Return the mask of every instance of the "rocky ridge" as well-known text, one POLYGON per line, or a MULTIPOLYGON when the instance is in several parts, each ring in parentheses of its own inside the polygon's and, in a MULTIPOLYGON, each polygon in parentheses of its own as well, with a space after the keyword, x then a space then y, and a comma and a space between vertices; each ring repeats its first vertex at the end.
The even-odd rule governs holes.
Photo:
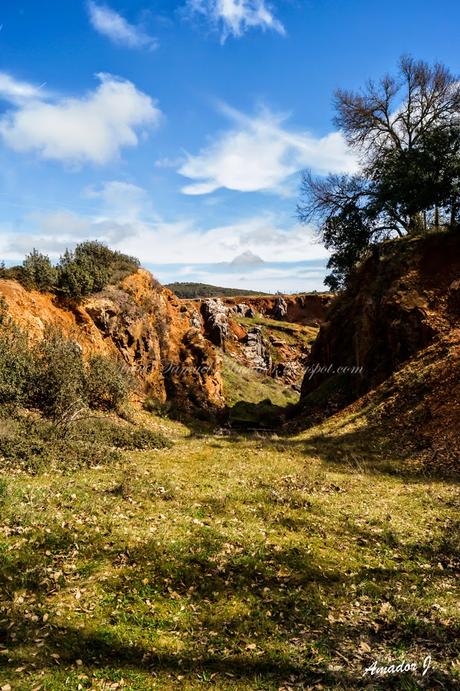
POLYGON ((28 291, 14 280, 0 280, 0 292, 14 321, 27 330, 31 338, 42 338, 48 325, 54 326, 77 341, 86 355, 98 353, 120 357, 130 368, 140 382, 140 394, 163 403, 171 400, 179 409, 215 412, 224 407, 219 356, 213 346, 203 335, 196 311, 179 301, 173 293, 160 285, 147 270, 139 270, 122 281, 119 286, 112 286, 78 304, 62 304, 50 294, 28 291))

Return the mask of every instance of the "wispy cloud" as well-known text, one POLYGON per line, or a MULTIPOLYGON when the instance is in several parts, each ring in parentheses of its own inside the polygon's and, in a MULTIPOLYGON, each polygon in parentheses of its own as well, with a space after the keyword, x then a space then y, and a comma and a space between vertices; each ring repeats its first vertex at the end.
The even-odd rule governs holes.
POLYGON ((107 5, 100 5, 90 0, 88 3, 88 11, 91 24, 96 31, 110 39, 114 43, 118 45, 136 49, 140 49, 144 48, 152 50, 158 47, 158 41, 143 30, 142 27, 131 24, 121 15, 107 5))
POLYGON ((99 239, 114 248, 138 257, 144 265, 152 265, 159 278, 165 282, 176 280, 194 280, 223 285, 270 290, 303 290, 322 287, 328 252, 318 243, 313 230, 284 222, 275 214, 265 213, 243 218, 232 224, 203 228, 200 223, 189 218, 164 219, 156 212, 151 198, 147 191, 133 183, 122 180, 111 180, 96 187, 86 188, 83 192, 84 199, 91 199, 94 204, 92 212, 82 213, 66 208, 36 211, 22 218, 17 225, 4 223, 0 226, 0 254, 5 260, 18 261, 34 247, 56 259, 67 248, 71 248, 84 240, 99 239), (245 252, 250 252, 263 258, 264 263, 260 265, 233 265, 231 260, 245 252))
POLYGON ((243 252, 248 252, 261 256, 263 260, 272 262, 322 259, 328 256, 327 251, 319 244, 313 231, 306 227, 287 222, 271 212, 242 218, 234 223, 205 228, 197 221, 187 218, 164 219, 155 209, 151 197, 146 190, 130 182, 119 180, 110 180, 98 186, 84 189, 82 194, 85 199, 91 199, 94 205, 90 213, 83 213, 64 208, 49 211, 45 210, 36 211, 21 220, 21 227, 29 229, 26 235, 4 228, 0 236, 0 253, 6 259, 16 259, 31 247, 48 250, 55 256, 65 247, 85 239, 96 238, 107 242, 116 248, 138 256, 144 262, 167 263, 227 263, 243 252))
POLYGON ((180 174, 194 181, 182 189, 185 194, 194 195, 210 193, 220 188, 249 192, 268 190, 284 194, 283 184, 293 174, 306 167, 311 168, 317 173, 340 172, 350 172, 356 170, 356 161, 348 149, 345 141, 340 133, 334 132, 322 137, 317 137, 307 132, 297 132, 288 128, 285 123, 287 117, 275 115, 266 110, 256 116, 250 117, 226 106, 221 106, 222 111, 233 122, 233 127, 217 136, 213 143, 195 155, 190 155, 178 170, 180 174))
POLYGON ((120 222, 138 221, 142 219, 151 222, 160 218, 155 211, 151 200, 146 190, 132 183, 116 180, 111 180, 96 186, 90 186, 84 190, 83 196, 95 200, 99 205, 99 220, 116 219, 120 222))
POLYGON ((186 6, 190 13, 204 17, 216 30, 220 31, 222 44, 229 36, 240 37, 251 28, 258 28, 264 30, 272 30, 284 36, 285 32, 283 24, 276 18, 270 5, 264 0, 187 0, 186 6))
POLYGON ((0 71, 0 99, 15 103, 21 103, 28 100, 42 98, 45 96, 45 84, 38 86, 18 80, 6 73, 0 71))
POLYGON ((107 74, 98 74, 99 87, 79 98, 61 97, 50 99, 41 91, 33 91, 34 87, 18 82, 4 82, 4 95, 10 94, 8 98, 16 107, 6 112, 0 119, 0 134, 7 146, 19 152, 36 151, 41 157, 78 165, 87 162, 103 164, 115 158, 123 147, 138 145, 137 128, 148 125, 156 126, 161 119, 161 114, 151 97, 138 90, 132 82, 107 74), (18 91, 29 96, 21 101, 16 97, 18 91))

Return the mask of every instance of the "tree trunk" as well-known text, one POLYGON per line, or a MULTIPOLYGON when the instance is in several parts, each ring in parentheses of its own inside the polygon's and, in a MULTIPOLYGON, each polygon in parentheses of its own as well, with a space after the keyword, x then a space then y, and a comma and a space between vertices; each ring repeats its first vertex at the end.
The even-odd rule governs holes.
POLYGON ((435 229, 438 230, 439 228, 439 209, 438 205, 435 206, 434 225, 435 229))
POLYGON ((457 215, 457 211, 458 205, 457 198, 455 195, 452 197, 451 204, 451 205, 450 227, 453 228, 456 226, 457 215))

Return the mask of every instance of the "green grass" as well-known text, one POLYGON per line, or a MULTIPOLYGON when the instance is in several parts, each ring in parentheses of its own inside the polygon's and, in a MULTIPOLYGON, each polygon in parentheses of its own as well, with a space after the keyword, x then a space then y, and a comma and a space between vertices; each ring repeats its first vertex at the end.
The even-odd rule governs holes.
POLYGON ((323 426, 293 437, 193 435, 182 425, 141 413, 141 423, 175 440, 174 447, 153 451, 126 451, 109 466, 83 467, 71 475, 2 474, 0 536, 0 685, 14 690, 111 689, 241 689, 276 691, 282 689, 356 689, 364 687, 363 669, 375 659, 383 664, 403 660, 420 663, 428 653, 434 662, 427 678, 409 674, 371 680, 371 689, 455 688, 460 682, 457 659, 459 634, 459 494, 455 484, 411 474, 401 458, 389 457, 370 435, 364 443, 365 421, 357 417, 323 426))
POLYGON ((318 333, 318 328, 295 323, 279 321, 256 313, 255 317, 250 318, 239 315, 234 315, 234 319, 243 326, 248 327, 257 325, 262 327, 262 331, 265 337, 272 336, 275 338, 282 340, 291 345, 310 345, 315 339, 318 333))
POLYGON ((246 367, 230 356, 223 354, 222 361, 223 392, 227 405, 231 407, 242 401, 254 404, 269 398, 273 405, 282 407, 298 401, 298 394, 291 388, 268 376, 256 372, 250 368, 246 367))

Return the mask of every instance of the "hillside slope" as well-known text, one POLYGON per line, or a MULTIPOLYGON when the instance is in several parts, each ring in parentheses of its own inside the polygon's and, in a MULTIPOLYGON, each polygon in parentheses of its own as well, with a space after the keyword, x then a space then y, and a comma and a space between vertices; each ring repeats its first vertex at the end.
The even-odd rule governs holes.
POLYGON ((229 288, 196 282, 175 282, 164 286, 173 292, 180 298, 190 299, 214 297, 230 297, 252 296, 265 295, 265 293, 248 290, 242 294, 241 289, 229 288))
POLYGON ((121 357, 141 382, 143 394, 161 402, 172 401, 178 408, 215 410, 224 407, 221 389, 220 362, 215 350, 194 325, 194 312, 181 303, 171 292, 156 282, 149 272, 140 270, 122 281, 118 287, 112 286, 101 292, 93 295, 79 305, 65 305, 56 301, 52 295, 26 290, 16 281, 0 280, 0 294, 6 302, 9 313, 17 324, 27 329, 32 338, 41 338, 48 324, 56 327, 79 343, 85 355, 100 353, 121 357))
POLYGON ((390 434, 407 440, 434 463, 458 463, 460 448, 460 411, 458 402, 460 374, 460 234, 451 232, 385 243, 359 270, 348 290, 334 302, 311 350, 301 392, 301 418, 313 419, 336 412, 354 401, 352 410, 365 410, 369 423, 386 425, 390 434))

